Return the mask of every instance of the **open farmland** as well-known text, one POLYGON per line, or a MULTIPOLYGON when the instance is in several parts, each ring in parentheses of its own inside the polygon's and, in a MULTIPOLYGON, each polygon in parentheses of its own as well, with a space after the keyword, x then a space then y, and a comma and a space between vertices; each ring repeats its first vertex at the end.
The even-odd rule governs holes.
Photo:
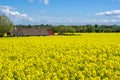
POLYGON ((120 80, 120 33, 88 33, 84 33, 80 35, 82 36, 50 36, 42 37, 44 36, 38 37, 18 37, 4 38, 0 38, 0 80, 120 80))

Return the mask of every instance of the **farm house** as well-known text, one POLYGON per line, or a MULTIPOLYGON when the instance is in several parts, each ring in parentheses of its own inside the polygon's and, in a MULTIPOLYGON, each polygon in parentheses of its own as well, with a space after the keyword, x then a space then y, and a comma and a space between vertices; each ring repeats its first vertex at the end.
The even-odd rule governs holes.
POLYGON ((9 32, 9 35, 16 36, 45 36, 54 35, 54 32, 51 30, 43 28, 17 28, 9 32))

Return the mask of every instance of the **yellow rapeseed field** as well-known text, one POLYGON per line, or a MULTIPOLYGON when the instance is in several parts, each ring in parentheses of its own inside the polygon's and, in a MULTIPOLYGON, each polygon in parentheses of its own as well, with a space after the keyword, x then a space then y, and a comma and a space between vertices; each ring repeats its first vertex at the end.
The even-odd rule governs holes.
POLYGON ((0 38, 0 80, 120 80, 120 33, 81 33, 81 36, 54 36, 26 37, 16 37, 0 38))

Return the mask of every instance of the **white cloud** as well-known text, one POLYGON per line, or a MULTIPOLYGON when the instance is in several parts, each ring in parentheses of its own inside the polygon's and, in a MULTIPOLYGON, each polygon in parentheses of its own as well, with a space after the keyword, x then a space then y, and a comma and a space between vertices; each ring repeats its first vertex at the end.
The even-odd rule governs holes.
POLYGON ((120 10, 111 10, 113 11, 109 11, 96 13, 96 15, 101 16, 109 16, 120 17, 120 10))
MULTIPOLYGON (((46 4, 44 5, 49 5, 49 0, 37 0, 40 2, 46 4)), ((34 2, 36 0, 27 0, 30 2, 34 2)))
POLYGON ((8 16, 14 18, 27 20, 31 21, 33 19, 31 18, 30 18, 26 15, 28 14, 23 14, 15 10, 16 9, 8 6, 0 6, 0 13, 8 16))
POLYGON ((66 20, 70 23, 71 23, 75 22, 71 19, 66 20))
POLYGON ((48 5, 49 4, 49 0, 44 0, 44 4, 48 5))
POLYGON ((55 17, 43 16, 40 18, 35 18, 33 23, 38 24, 53 24, 57 25, 55 24, 59 25, 63 24, 64 25, 73 25, 86 24, 120 24, 120 19, 119 18, 115 19, 117 18, 111 19, 103 19, 105 18, 101 19, 88 19, 84 20, 86 19, 77 18, 63 17, 57 17, 53 16, 55 17))
POLYGON ((103 24, 106 23, 111 24, 116 23, 120 23, 120 19, 89 19, 85 21, 88 23, 99 23, 103 24))
POLYGON ((47 16, 42 16, 39 18, 35 18, 33 23, 40 24, 58 24, 56 25, 61 24, 70 25, 79 24, 81 20, 79 19, 72 18, 68 17, 57 17, 53 16, 55 17, 51 16, 53 17, 47 16))

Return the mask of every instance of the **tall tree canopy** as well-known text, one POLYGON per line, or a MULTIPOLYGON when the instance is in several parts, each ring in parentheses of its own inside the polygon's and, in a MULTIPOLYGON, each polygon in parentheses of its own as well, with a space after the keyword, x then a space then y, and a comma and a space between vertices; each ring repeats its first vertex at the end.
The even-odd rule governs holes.
POLYGON ((13 25, 14 26, 12 21, 11 21, 9 17, 8 19, 8 17, 4 15, 0 15, 0 35, 3 36, 5 36, 3 35, 13 29, 13 25))

